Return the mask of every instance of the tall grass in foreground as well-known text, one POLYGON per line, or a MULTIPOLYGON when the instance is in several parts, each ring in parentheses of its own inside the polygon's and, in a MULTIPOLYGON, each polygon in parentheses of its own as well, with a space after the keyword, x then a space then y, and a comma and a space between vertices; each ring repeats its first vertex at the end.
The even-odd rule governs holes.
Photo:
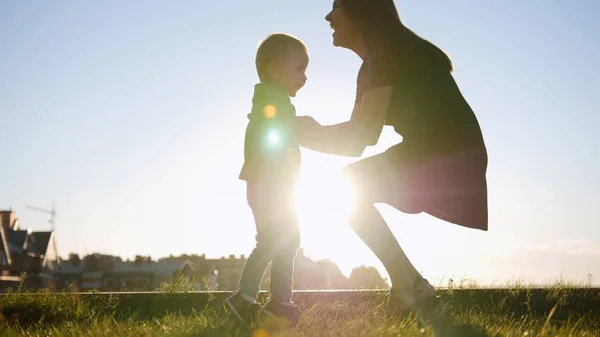
POLYGON ((600 294, 597 289, 582 290, 568 287, 557 287, 549 290, 542 295, 524 288, 517 287, 501 291, 490 289, 477 290, 463 289, 451 289, 443 294, 443 299, 438 308, 438 318, 431 325, 421 326, 413 317, 402 320, 386 317, 382 310, 382 296, 377 295, 366 301, 353 302, 320 300, 318 295, 311 295, 310 299, 297 301, 304 312, 300 320, 295 326, 286 326, 276 321, 266 321, 251 329, 245 328, 229 317, 220 304, 222 299, 211 295, 203 305, 193 305, 192 300, 180 297, 172 287, 151 301, 143 302, 137 307, 135 295, 127 299, 127 304, 119 297, 109 298, 105 296, 40 293, 36 294, 14 293, 0 296, 0 336, 217 336, 221 337, 236 336, 265 337, 288 336, 458 336, 600 336, 600 314, 578 304, 591 301, 600 307, 600 294))

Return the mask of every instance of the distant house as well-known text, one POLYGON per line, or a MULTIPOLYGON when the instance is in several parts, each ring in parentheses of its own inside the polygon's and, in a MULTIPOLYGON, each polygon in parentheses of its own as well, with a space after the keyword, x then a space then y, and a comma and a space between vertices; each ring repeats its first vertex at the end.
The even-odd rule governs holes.
MULTIPOLYGON (((206 258, 205 254, 199 255, 184 255, 176 257, 172 256, 160 259, 159 261, 179 261, 180 263, 184 261, 190 261, 195 268, 194 274, 197 278, 204 279, 212 290, 231 291, 237 289, 240 276, 244 265, 246 261, 246 257, 242 254, 238 259, 234 254, 227 257, 215 258, 206 258)), ((205 288, 203 283, 202 290, 205 288)))
POLYGON ((58 269, 59 259, 54 242, 54 233, 51 231, 44 231, 36 232, 29 230, 20 230, 19 221, 12 210, 5 210, 0 212, 0 281, 5 281, 3 285, 22 281, 21 274, 26 274, 25 286, 32 287, 45 287, 47 282, 51 279, 51 273, 58 269))
POLYGON ((133 261, 123 261, 107 255, 93 254, 85 257, 83 261, 72 258, 62 262, 60 268, 53 273, 58 288, 76 291, 96 290, 103 291, 156 291, 165 283, 172 283, 175 278, 179 277, 197 290, 203 290, 204 284, 195 280, 198 275, 196 267, 189 261, 155 261, 140 258, 133 261))
POLYGON ((188 261, 181 262, 175 261, 129 261, 123 262, 115 263, 114 268, 104 272, 103 279, 103 289, 108 291, 129 290, 156 290, 165 282, 170 283, 179 275, 183 280, 191 284, 193 281, 194 266, 188 261))
POLYGON ((61 262, 57 270, 55 270, 52 274, 54 281, 54 288, 61 289, 68 289, 76 291, 80 289, 80 285, 82 282, 82 274, 84 271, 84 262, 80 259, 78 255, 74 254, 70 254, 69 259, 61 261, 61 262))
POLYGON ((223 257, 220 259, 207 259, 206 263, 211 265, 217 273, 218 290, 227 291, 232 291, 237 289, 239 280, 246 260, 244 255, 237 259, 234 255, 231 255, 227 258, 223 257))

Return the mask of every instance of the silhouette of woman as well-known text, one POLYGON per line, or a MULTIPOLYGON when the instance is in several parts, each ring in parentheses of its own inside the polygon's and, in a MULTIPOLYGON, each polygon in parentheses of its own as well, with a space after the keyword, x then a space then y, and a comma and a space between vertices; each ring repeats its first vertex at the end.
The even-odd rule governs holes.
POLYGON ((431 307, 437 297, 435 290, 419 273, 408 259, 374 204, 385 203, 407 214, 427 213, 447 222, 473 229, 488 231, 487 177, 487 151, 478 121, 453 79, 451 62, 444 52, 409 29, 401 22, 393 0, 334 0, 332 11, 325 16, 333 30, 333 45, 353 50, 363 61, 358 74, 355 104, 350 121, 324 127, 309 116, 297 116, 297 124, 302 146, 319 152, 359 158, 366 147, 377 144, 384 125, 392 126, 404 140, 380 154, 360 160, 343 169, 356 191, 355 202, 350 220, 351 227, 384 265, 390 277, 392 285, 386 306, 388 313, 401 315, 431 307))

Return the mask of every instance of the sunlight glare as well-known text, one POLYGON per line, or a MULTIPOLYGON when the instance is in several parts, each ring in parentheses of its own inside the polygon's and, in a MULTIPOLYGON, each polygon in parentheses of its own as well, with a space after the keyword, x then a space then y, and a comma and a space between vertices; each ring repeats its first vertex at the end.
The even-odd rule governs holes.
POLYGON ((336 222, 347 223, 347 219, 352 209, 353 205, 354 192, 350 183, 342 173, 337 170, 329 174, 322 172, 305 172, 305 174, 301 179, 297 194, 297 198, 298 208, 303 218, 306 218, 309 222, 321 219, 330 218, 334 218, 336 222))
POLYGON ((333 259, 338 265, 349 273, 350 269, 356 266, 357 261, 363 261, 365 256, 371 256, 363 253, 364 249, 356 249, 358 239, 349 225, 348 219, 352 210, 354 193, 350 183, 345 178, 340 171, 329 165, 324 165, 318 170, 303 170, 297 192, 297 200, 299 223, 302 240, 301 247, 305 250, 306 254, 321 258, 333 259))

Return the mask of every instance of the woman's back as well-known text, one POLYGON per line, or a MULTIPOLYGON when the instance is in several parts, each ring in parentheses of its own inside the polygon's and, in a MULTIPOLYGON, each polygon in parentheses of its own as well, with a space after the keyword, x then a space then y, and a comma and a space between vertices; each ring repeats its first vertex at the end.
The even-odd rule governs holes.
POLYGON ((431 154, 450 152, 473 148, 485 149, 481 128, 472 109, 463 96, 450 73, 422 71, 399 74, 395 86, 394 92, 388 112, 386 124, 394 127, 397 132, 416 146, 420 151, 431 154))
POLYGON ((480 126, 472 109, 462 94, 452 74, 453 69, 451 61, 444 52, 428 41, 407 30, 397 39, 389 42, 394 43, 388 50, 393 55, 385 61, 394 63, 391 65, 375 66, 374 70, 393 77, 389 82, 394 85, 394 93, 388 111, 386 125, 393 126, 396 131, 412 143, 422 152, 430 154, 440 154, 474 148, 485 151, 485 146, 480 126))

